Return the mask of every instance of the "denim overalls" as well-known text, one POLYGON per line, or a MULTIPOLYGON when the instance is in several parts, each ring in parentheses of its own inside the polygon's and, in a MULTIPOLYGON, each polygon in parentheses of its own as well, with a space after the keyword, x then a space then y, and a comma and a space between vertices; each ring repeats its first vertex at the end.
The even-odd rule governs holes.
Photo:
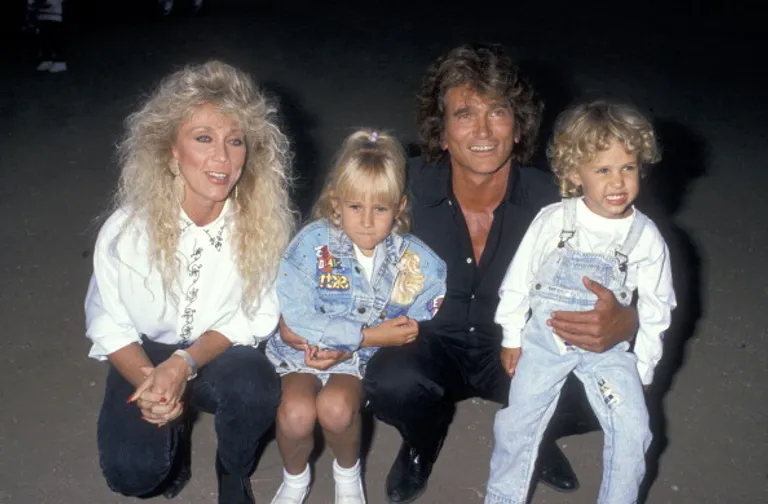
POLYGON ((627 504, 636 502, 639 486, 645 474, 645 453, 652 439, 642 385, 636 366, 636 356, 628 351, 629 343, 623 342, 603 353, 593 353, 568 344, 553 334, 546 322, 555 310, 587 311, 594 307, 596 296, 583 286, 582 277, 587 276, 612 290, 620 303, 628 305, 633 293, 625 286, 628 255, 639 239, 647 218, 636 211, 626 238, 619 250, 605 254, 579 252, 572 245, 576 244, 579 236, 575 227, 577 197, 564 200, 564 225, 557 248, 545 259, 531 286, 530 295, 531 315, 522 333, 522 353, 511 384, 508 407, 497 412, 494 427, 495 440, 485 503, 522 504, 526 501, 542 436, 555 410, 565 378, 571 371, 582 381, 588 399, 604 431, 603 477, 598 500, 598 504, 627 504))
POLYGON ((324 384, 331 373, 343 373, 362 377, 368 360, 377 351, 375 347, 359 348, 362 338, 361 329, 375 326, 386 320, 405 315, 419 322, 431 319, 440 307, 446 288, 446 264, 430 248, 413 235, 392 233, 376 247, 372 278, 370 282, 356 259, 351 239, 340 229, 323 218, 309 224, 298 233, 283 255, 277 280, 277 290, 281 313, 288 327, 313 345, 352 352, 354 356, 324 372, 305 366, 304 352, 291 348, 277 335, 268 340, 266 352, 280 376, 294 372, 315 373, 324 384), (421 279, 415 282, 418 293, 407 303, 394 302, 392 294, 398 276, 413 273, 421 279))

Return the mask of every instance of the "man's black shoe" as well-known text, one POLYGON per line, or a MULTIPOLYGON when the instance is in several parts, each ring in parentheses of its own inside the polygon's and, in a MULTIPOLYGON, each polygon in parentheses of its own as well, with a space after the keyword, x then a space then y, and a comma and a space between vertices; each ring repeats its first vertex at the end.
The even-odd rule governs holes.
POLYGON ((562 492, 571 492, 579 489, 579 482, 568 460, 560 448, 555 445, 542 450, 539 465, 539 482, 540 482, 557 491, 562 492))
POLYGON ((428 479, 437 453, 421 454, 414 448, 404 441, 386 480, 386 492, 389 502, 393 504, 404 504, 412 502, 422 495, 426 488, 428 479))
POLYGON ((217 455, 216 462, 216 473, 218 481, 218 504, 255 504, 255 502, 249 477, 229 474, 224 467, 217 455))

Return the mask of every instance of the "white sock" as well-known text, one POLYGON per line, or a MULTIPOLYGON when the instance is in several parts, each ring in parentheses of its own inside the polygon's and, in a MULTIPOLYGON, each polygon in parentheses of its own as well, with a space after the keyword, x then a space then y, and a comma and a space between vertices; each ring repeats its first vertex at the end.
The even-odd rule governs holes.
POLYGON ((311 472, 308 464, 302 473, 295 475, 290 474, 284 468, 283 473, 283 482, 272 501, 273 504, 299 504, 303 503, 308 493, 311 480, 311 472))
POLYGON ((360 461, 358 459, 353 467, 349 468, 342 468, 335 459, 333 463, 333 474, 335 483, 337 502, 339 501, 339 498, 354 499, 344 501, 346 502, 365 503, 365 499, 363 493, 360 461))
POLYGON ((285 468, 283 471, 284 482, 289 486, 296 488, 301 488, 308 487, 311 481, 311 476, 310 467, 308 464, 303 471, 299 474, 295 475, 289 474, 285 468))

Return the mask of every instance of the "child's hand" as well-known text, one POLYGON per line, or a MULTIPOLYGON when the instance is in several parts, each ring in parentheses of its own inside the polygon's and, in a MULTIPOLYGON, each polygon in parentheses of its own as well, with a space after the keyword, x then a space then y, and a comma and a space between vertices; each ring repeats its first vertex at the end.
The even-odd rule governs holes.
POLYGON ((377 326, 372 328, 367 328, 363 330, 364 340, 364 346, 370 347, 399 346, 410 343, 416 339, 419 329, 417 321, 406 316, 400 316, 392 319, 386 320, 377 326))
POLYGON ((316 346, 307 345, 305 349, 305 363, 308 367, 323 371, 328 369, 352 357, 352 354, 342 350, 322 349, 316 346))
POLYGON ((296 350, 306 350, 308 341, 301 337, 290 329, 285 322, 282 315, 279 320, 279 336, 287 345, 296 350))
POLYGON ((514 376, 516 369, 518 363, 521 355, 521 348, 510 348, 502 347, 501 352, 501 359, 502 365, 507 372, 510 377, 514 376))

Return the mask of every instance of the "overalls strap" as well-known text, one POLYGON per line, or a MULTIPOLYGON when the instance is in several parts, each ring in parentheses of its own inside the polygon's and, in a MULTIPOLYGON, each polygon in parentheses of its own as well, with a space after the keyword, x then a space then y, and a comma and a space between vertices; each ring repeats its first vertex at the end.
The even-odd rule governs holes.
POLYGON ((634 249, 638 242, 648 219, 644 214, 635 209, 633 220, 623 245, 616 251, 616 255, 619 260, 623 272, 626 268, 626 264, 630 253, 634 249))
POLYGON ((571 198, 567 198, 563 200, 563 227, 560 234, 560 240, 558 244, 558 248, 562 248, 575 234, 576 215, 576 206, 578 202, 578 197, 573 197, 571 198))

